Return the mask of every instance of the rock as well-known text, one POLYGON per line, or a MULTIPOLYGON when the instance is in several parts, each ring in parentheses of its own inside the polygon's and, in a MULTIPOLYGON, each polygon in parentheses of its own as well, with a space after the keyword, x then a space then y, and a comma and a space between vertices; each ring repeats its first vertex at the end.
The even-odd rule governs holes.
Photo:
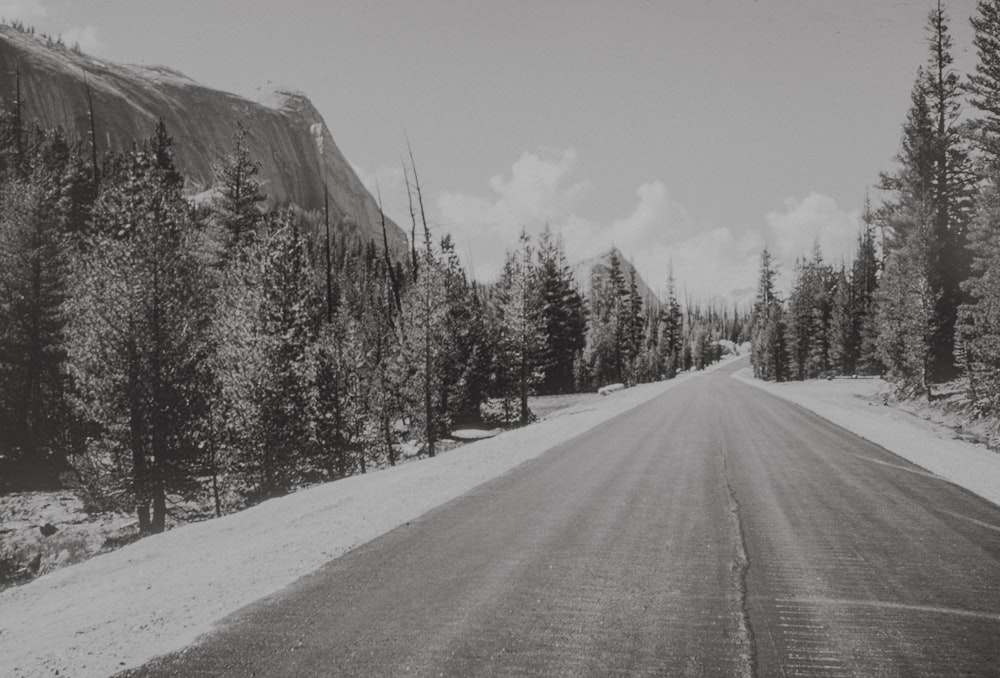
MULTIPOLYGON (((271 85, 256 101, 202 85, 166 67, 117 64, 87 55, 5 25, 0 30, 0 98, 9 103, 16 97, 14 71, 19 70, 24 118, 44 128, 63 127, 71 138, 89 139, 88 88, 93 101, 99 155, 110 149, 124 150, 152 133, 158 118, 162 118, 174 142, 177 165, 187 179, 186 190, 191 196, 210 190, 215 182, 214 163, 231 147, 235 120, 242 120, 248 132, 246 143, 253 158, 261 163, 260 174, 264 190, 279 205, 293 204, 307 211, 322 211, 328 194, 331 222, 335 227, 356 230, 366 239, 383 242, 379 207, 337 145, 319 112, 303 94, 271 85), (322 154, 316 144, 321 139, 322 154)), ((398 252, 406 252, 407 238, 398 226, 387 219, 389 247, 398 252)))
POLYGON ((56 527, 50 523, 46 523, 43 525, 39 526, 39 530, 43 537, 48 537, 53 535, 58 531, 56 527))
POLYGON ((41 566, 42 554, 38 552, 27 564, 27 569, 33 573, 37 573, 41 566))

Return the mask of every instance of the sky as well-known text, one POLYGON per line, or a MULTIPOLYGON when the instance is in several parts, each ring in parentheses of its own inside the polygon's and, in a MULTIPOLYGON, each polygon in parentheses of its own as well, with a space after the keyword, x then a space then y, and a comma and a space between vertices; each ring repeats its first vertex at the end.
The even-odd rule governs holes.
MULTIPOLYGON (((378 1, 274 0, 0 0, 0 17, 20 19, 100 57, 119 62, 168 65, 209 86, 250 96, 266 81, 306 92, 324 117, 338 145, 369 187, 379 181, 388 214, 401 224, 409 224, 401 164, 411 142, 431 222, 438 233, 450 232, 471 270, 480 280, 493 277, 523 228, 534 234, 547 224, 563 238, 569 257, 580 260, 617 245, 635 264, 653 289, 663 290, 671 266, 682 291, 695 298, 738 298, 755 286, 760 249, 767 244, 787 277, 818 238, 828 261, 850 260, 865 193, 893 163, 917 68, 927 61, 926 22, 934 0, 510 0, 490 2, 467 0, 378 1)), ((975 63, 968 20, 976 0, 951 0, 945 3, 951 18, 956 71, 967 74, 975 63)))

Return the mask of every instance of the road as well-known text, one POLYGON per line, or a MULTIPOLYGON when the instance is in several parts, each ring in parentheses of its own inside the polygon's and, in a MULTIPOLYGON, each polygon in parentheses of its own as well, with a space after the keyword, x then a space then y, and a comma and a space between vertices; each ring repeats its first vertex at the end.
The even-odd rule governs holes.
POLYGON ((1000 675, 1000 509, 803 410, 729 377, 738 364, 687 382, 329 564, 285 590, 233 614, 196 645, 132 671, 128 676, 478 676, 925 676, 1000 675))

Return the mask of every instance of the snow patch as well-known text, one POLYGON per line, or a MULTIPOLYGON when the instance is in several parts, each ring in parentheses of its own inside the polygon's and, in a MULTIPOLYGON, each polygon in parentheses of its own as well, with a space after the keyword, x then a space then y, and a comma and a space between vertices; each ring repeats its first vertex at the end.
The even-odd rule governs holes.
POLYGON ((296 89, 280 85, 272 81, 267 81, 256 89, 248 98, 252 101, 268 108, 275 110, 283 110, 290 99, 306 98, 306 94, 296 89))
POLYGON ((574 437, 698 375, 692 372, 671 380, 624 389, 613 398, 585 401, 563 411, 562 415, 586 411, 587 417, 553 416, 532 425, 470 444, 446 454, 314 487, 224 517, 178 528, 41 577, 28 584, 0 592, 0 649, 5 675, 16 677, 67 675, 84 678, 110 675, 187 646, 225 616, 254 601, 279 590, 338 556, 387 532, 574 437))

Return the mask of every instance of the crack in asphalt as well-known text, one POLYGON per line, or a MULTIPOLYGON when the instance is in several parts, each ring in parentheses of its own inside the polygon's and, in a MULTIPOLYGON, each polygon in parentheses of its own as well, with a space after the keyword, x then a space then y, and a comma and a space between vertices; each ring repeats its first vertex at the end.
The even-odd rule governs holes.
POLYGON ((740 658, 743 664, 740 672, 741 678, 757 678, 756 644, 748 607, 748 586, 747 579, 750 566, 740 504, 730 478, 730 469, 727 456, 723 450, 723 473, 726 485, 730 513, 735 527, 736 537, 736 552, 734 562, 731 567, 739 608, 737 634, 740 647, 740 658))

